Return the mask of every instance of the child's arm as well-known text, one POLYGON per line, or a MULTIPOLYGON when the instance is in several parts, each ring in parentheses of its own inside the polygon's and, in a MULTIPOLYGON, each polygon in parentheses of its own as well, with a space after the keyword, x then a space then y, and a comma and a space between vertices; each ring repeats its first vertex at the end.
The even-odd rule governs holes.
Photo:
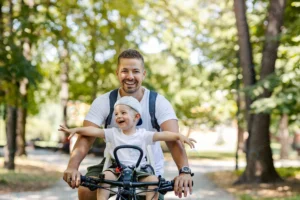
POLYGON ((90 126, 88 127, 84 127, 72 128, 70 129, 62 125, 59 126, 61 127, 57 130, 70 134, 68 138, 69 139, 75 135, 75 133, 85 136, 90 136, 102 138, 105 138, 104 130, 102 129, 90 126))
POLYGON ((196 143, 196 140, 192 139, 193 138, 188 138, 185 136, 179 133, 172 132, 166 131, 162 131, 164 132, 158 132, 154 133, 153 138, 153 142, 158 141, 173 141, 180 140, 184 145, 184 143, 188 144, 191 148, 194 148, 194 143, 196 143))

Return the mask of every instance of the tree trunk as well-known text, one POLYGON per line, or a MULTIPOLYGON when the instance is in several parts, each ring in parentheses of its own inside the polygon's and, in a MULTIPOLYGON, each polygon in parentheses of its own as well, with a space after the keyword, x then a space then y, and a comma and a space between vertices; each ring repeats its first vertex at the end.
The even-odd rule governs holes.
MULTIPOLYGON (((4 166, 6 168, 10 170, 14 170, 15 167, 14 160, 16 148, 16 130, 17 110, 16 105, 17 105, 16 101, 18 93, 15 90, 15 86, 17 83, 13 77, 9 84, 12 87, 6 88, 5 94, 8 98, 7 99, 7 107, 6 112, 7 110, 6 121, 6 129, 7 143, 5 147, 4 166)), ((11 43, 13 42, 12 38, 13 34, 13 1, 9 0, 9 22, 8 20, 10 37, 9 39, 11 43)))
POLYGON ((237 137, 237 145, 235 157, 236 158, 235 161, 236 161, 235 170, 238 170, 239 168, 239 153, 243 151, 245 147, 244 142, 244 130, 241 125, 242 119, 243 116, 241 111, 242 109, 242 101, 240 93, 240 81, 238 77, 238 76, 240 73, 240 59, 238 58, 237 70, 236 83, 236 88, 237 92, 236 101, 237 108, 236 119, 237 137))
MULTIPOLYGON (((28 91, 28 80, 27 78, 23 78, 20 82, 19 92, 20 94, 18 112, 17 110, 18 115, 17 126, 17 150, 16 154, 17 156, 26 155, 26 136, 25 138, 26 123, 28 104, 28 99, 27 95, 28 91)), ((26 60, 30 61, 32 60, 31 49, 31 43, 29 38, 27 37, 26 37, 22 39, 22 47, 21 45, 23 55, 26 59, 26 60)), ((21 2, 21 12, 22 16, 26 19, 30 17, 30 13, 34 5, 34 1, 32 0, 24 2, 23 0, 21 2)), ((33 31, 33 27, 31 22, 26 22, 29 23, 25 25, 24 28, 29 29, 31 34, 33 31)))
POLYGON ((19 107, 17 111, 18 116, 17 121, 16 138, 17 146, 17 150, 16 155, 18 156, 27 155, 26 152, 26 148, 25 150, 26 144, 25 134, 26 120, 27 111, 25 108, 19 107))
MULTIPOLYGON (((70 59, 69 54, 67 41, 65 40, 63 40, 63 45, 61 48, 60 55, 61 67, 62 67, 60 76, 61 86, 60 96, 61 100, 61 104, 63 111, 63 116, 62 123, 63 125, 68 126, 67 123, 67 107, 69 96, 69 63, 70 59)), ((63 145, 62 150, 66 152, 69 152, 70 144, 69 140, 66 138, 68 138, 68 134, 64 133, 62 133, 60 141, 63 145)), ((64 37, 64 36, 65 35, 61 36, 64 37)))
MULTIPOLYGON (((264 182, 266 183, 282 181, 282 180, 279 176, 275 170, 273 162, 272 153, 270 146, 270 137, 269 133, 270 119, 270 114, 256 114, 253 119, 253 123, 251 125, 251 132, 248 145, 247 162, 246 170, 245 171, 237 183, 257 183, 264 182)), ((263 50, 262 65, 261 73, 260 74, 261 80, 263 80, 269 75, 273 73, 275 68, 275 63, 277 56, 277 52, 279 41, 280 28, 283 22, 283 17, 285 5, 285 0, 271 0, 270 4, 267 29, 266 30, 265 38, 266 38, 263 50)), ((263 93, 259 98, 265 98, 270 97, 272 91, 265 89, 263 93)))
POLYGON ((16 148, 16 125, 17 111, 16 107, 12 106, 7 106, 7 110, 6 131, 7 143, 5 149, 5 154, 4 159, 5 157, 4 164, 5 168, 9 169, 10 170, 14 170, 15 167, 14 160, 16 148))
MULTIPOLYGON (((256 76, 254 69, 252 49, 250 39, 249 29, 247 21, 246 12, 246 8, 245 1, 235 0, 234 1, 234 8, 236 19, 236 24, 238 32, 239 54, 239 61, 242 68, 243 81, 244 87, 253 86, 256 82, 255 76, 256 76)), ((247 140, 246 149, 246 154, 249 144, 249 140, 251 136, 251 131, 253 119, 253 114, 250 113, 250 107, 252 103, 252 101, 249 95, 245 94, 246 109, 246 113, 247 129, 249 136, 247 140)))
MULTIPOLYGON (((277 53, 280 40, 281 26, 282 28, 283 22, 284 10, 285 8, 286 0, 272 0, 269 2, 271 2, 269 11, 268 16, 268 23, 265 35, 265 40, 262 57, 262 67, 260 75, 262 80, 267 76, 273 73, 274 73, 275 68, 275 64, 277 57, 277 53)), ((272 91, 265 90, 264 97, 268 97, 270 96, 272 91)))
MULTIPOLYGON (((3 20, 3 16, 2 9, 3 3, 4 2, 0 1, 0 45, 3 47, 4 45, 3 39, 4 29, 3 20)), ((1 48, 0 47, 0 52, 1 58, 4 52, 4 48, 1 48)))
POLYGON ((61 90, 60 94, 61 102, 63 110, 63 124, 67 126, 67 106, 69 95, 69 79, 68 75, 69 71, 69 55, 66 41, 64 41, 64 45, 60 54, 60 59, 61 57, 62 65, 61 63, 62 68, 60 77, 61 81, 61 90))
POLYGON ((273 162, 272 153, 270 146, 269 128, 270 122, 270 115, 266 114, 257 114, 254 118, 252 130, 252 136, 249 142, 250 146, 250 150, 249 155, 247 159, 247 164, 245 172, 242 176, 242 181, 250 183, 262 183, 260 182, 268 183, 283 181, 279 176, 275 170, 273 162))
POLYGON ((27 93, 28 81, 25 77, 20 83, 20 93, 21 105, 18 107, 17 112, 18 117, 17 120, 16 134, 17 146, 17 150, 16 154, 17 156, 26 155, 26 148, 25 150, 26 144, 25 129, 26 125, 27 111, 27 93))
POLYGON ((284 114, 281 116, 279 128, 280 141, 281 145, 280 156, 281 159, 288 159, 290 150, 290 142, 288 128, 288 115, 286 114, 284 114))
MULTIPOLYGON (((95 59, 96 55, 96 51, 97 51, 95 46, 96 42, 97 41, 91 43, 91 45, 92 57, 93 55, 91 67, 92 71, 91 77, 92 77, 93 86, 92 93, 92 99, 96 99, 98 90, 99 73, 96 60, 95 59)), ((97 38, 96 36, 94 32, 94 34, 95 36, 92 38, 97 38)))
POLYGON ((192 133, 192 129, 193 130, 189 125, 188 130, 186 136, 187 137, 189 138, 191 133, 192 133))
POLYGON ((239 168, 239 156, 242 151, 243 153, 244 145, 244 129, 239 125, 241 124, 237 123, 237 141, 236 156, 236 164, 235 169, 238 170, 239 168))

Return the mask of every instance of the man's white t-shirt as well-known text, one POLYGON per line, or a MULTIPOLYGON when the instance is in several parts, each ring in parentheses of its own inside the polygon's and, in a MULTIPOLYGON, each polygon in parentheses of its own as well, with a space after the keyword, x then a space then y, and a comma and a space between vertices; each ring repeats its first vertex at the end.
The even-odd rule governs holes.
MULTIPOLYGON (((110 108, 110 104, 109 97, 110 91, 98 97, 94 100, 88 113, 85 120, 89 121, 99 126, 103 125, 106 119, 109 114, 110 108)), ((176 115, 169 101, 163 96, 158 94, 156 99, 155 110, 156 111, 155 116, 159 125, 168 120, 174 119, 177 120, 176 115)), ((143 123, 136 128, 143 128, 147 130, 147 131, 151 131, 156 132, 156 129, 153 128, 151 122, 151 117, 149 111, 149 98, 150 92, 146 87, 143 98, 140 102, 142 107, 142 116, 141 116, 143 123)), ((155 142, 152 146, 152 150, 155 157, 155 169, 157 175, 163 175, 164 161, 163 153, 159 142, 155 142)), ((113 113, 111 123, 107 128, 116 127, 118 126, 115 122, 115 117, 113 113)), ((117 99, 122 98, 119 93, 117 99)))
MULTIPOLYGON (((135 133, 131 135, 127 135, 123 133, 121 129, 117 128, 111 128, 107 129, 104 129, 106 142, 110 142, 111 146, 110 153, 111 157, 115 159, 114 156, 113 152, 115 148, 121 145, 132 145, 140 147, 143 151, 142 159, 140 165, 141 166, 147 164, 145 157, 146 153, 146 149, 147 145, 152 145, 153 143, 153 138, 154 132, 148 131, 144 129, 136 129, 135 133)), ((138 150, 130 148, 124 148, 124 149, 117 151, 117 155, 120 162, 125 165, 128 166, 135 166, 140 155, 140 153, 138 150)))

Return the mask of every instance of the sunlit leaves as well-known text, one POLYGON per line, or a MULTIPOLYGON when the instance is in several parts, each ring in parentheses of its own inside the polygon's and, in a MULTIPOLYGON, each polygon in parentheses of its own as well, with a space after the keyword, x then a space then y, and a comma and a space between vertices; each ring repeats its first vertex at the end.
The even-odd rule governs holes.
POLYGON ((269 98, 265 98, 254 102, 252 106, 255 112, 259 113, 261 112, 282 114, 283 113, 291 115, 300 113, 300 98, 299 100, 300 92, 300 69, 298 66, 297 68, 277 76, 277 83, 272 96, 269 98))

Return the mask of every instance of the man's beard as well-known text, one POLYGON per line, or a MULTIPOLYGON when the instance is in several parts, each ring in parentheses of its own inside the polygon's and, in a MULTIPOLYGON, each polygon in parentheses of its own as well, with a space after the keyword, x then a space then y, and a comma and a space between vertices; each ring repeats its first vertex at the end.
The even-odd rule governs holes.
POLYGON ((138 91, 139 88, 135 87, 136 88, 127 88, 123 87, 123 89, 126 93, 131 94, 136 93, 134 92, 138 91))
POLYGON ((140 86, 139 87, 136 83, 132 86, 129 86, 128 88, 128 84, 125 83, 125 80, 123 83, 123 88, 122 86, 123 91, 124 91, 129 94, 131 94, 137 92, 139 90, 140 86))

